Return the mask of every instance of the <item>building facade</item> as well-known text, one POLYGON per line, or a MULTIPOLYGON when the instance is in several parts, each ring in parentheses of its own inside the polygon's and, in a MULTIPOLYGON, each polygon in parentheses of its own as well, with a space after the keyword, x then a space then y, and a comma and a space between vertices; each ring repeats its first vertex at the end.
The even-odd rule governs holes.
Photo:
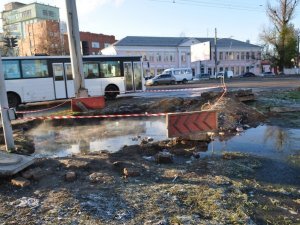
MULTIPOLYGON (((99 34, 88 32, 80 32, 80 37, 82 54, 85 55, 96 55, 101 54, 101 50, 111 45, 116 42, 115 36, 113 35, 109 35, 99 34)), ((66 33, 64 36, 65 48, 67 53, 69 52, 68 37, 66 33)))
POLYGON ((37 3, 36 2, 29 4, 25 4, 17 2, 12 2, 4 5, 4 11, 1 12, 1 16, 2 20, 4 34, 11 36, 18 37, 19 39, 26 38, 27 33, 26 32, 28 24, 36 23, 41 21, 48 20, 55 21, 59 22, 59 8, 53 6, 37 3))
POLYGON ((215 60, 215 49, 214 38, 199 38, 177 37, 144 37, 128 36, 109 47, 106 48, 101 52, 106 55, 114 54, 123 55, 139 55, 143 57, 145 71, 147 75, 152 76, 159 74, 165 69, 170 68, 188 67, 192 68, 195 74, 205 73, 213 74, 216 72, 229 70, 233 71, 234 75, 239 75, 249 71, 257 74, 261 73, 261 47, 256 45, 228 38, 218 39, 216 47, 217 51, 217 60, 215 60), (210 41, 211 51, 211 59, 209 60, 198 62, 191 62, 191 45, 201 43, 210 41))
POLYGON ((40 21, 35 23, 27 24, 26 27, 27 36, 19 41, 19 56, 47 55, 63 55, 65 51, 64 48, 60 31, 60 26, 59 22, 48 20, 40 21))

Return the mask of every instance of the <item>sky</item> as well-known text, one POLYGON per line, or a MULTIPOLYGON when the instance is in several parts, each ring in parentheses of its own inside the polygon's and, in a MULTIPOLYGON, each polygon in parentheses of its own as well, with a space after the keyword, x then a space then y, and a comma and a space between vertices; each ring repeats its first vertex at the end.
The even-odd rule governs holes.
MULTIPOLYGON (((231 38, 243 41, 250 40, 250 43, 259 44, 259 34, 264 27, 269 27, 270 23, 266 13, 267 0, 76 0, 79 24, 80 31, 87 31, 95 33, 100 33, 108 35, 115 35, 116 39, 119 40, 127 36, 135 36, 186 37, 214 37, 215 27, 217 30, 217 34, 218 38, 231 38)), ((65 0, 19 0, 18 2, 27 3, 37 2, 52 5, 60 8, 60 17, 62 21, 66 21, 65 0)), ((298 29, 300 21, 300 4, 296 11, 295 19, 292 21, 298 29)), ((0 0, 0 10, 3 11, 5 4, 12 1, 4 0, 0 0)), ((268 0, 271 4, 276 5, 277 0, 268 0)))

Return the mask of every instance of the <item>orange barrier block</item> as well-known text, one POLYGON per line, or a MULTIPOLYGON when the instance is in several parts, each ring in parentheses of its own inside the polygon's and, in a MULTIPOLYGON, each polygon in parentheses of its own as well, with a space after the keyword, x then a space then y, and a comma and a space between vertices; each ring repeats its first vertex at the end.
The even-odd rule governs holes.
POLYGON ((104 96, 98 96, 96 97, 78 98, 71 99, 71 108, 73 112, 80 112, 84 111, 101 109, 105 107, 105 100, 104 96))
POLYGON ((217 118, 217 112, 215 111, 195 111, 197 112, 193 112, 173 113, 167 114, 167 121, 168 137, 187 137, 191 135, 197 134, 210 131, 214 131, 218 129, 217 118))

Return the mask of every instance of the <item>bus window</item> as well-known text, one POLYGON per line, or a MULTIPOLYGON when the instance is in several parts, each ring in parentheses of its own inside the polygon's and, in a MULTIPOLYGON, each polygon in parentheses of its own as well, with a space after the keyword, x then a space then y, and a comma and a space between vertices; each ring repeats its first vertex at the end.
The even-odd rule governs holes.
POLYGON ((98 63, 88 62, 83 64, 84 77, 88 79, 93 78, 99 78, 99 72, 98 63))
POLYGON ((72 68, 70 63, 65 63, 65 75, 67 76, 67 80, 73 80, 72 72, 72 68))
POLYGON ((46 60, 21 60, 22 74, 24 79, 25 78, 38 78, 49 77, 48 69, 46 60))
POLYGON ((123 76, 121 74, 120 65, 120 61, 114 61, 108 62, 108 61, 106 62, 100 62, 100 73, 101 77, 105 78, 114 77, 119 77, 123 76))
POLYGON ((19 66, 19 62, 16 60, 12 60, 8 61, 3 61, 3 70, 5 79, 16 79, 21 78, 21 75, 19 66))

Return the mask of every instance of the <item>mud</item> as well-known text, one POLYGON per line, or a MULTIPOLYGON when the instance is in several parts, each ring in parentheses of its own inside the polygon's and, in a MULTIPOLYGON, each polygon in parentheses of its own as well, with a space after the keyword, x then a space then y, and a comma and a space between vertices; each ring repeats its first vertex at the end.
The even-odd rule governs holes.
MULTIPOLYGON (((300 200, 299 154, 292 155, 285 161, 278 161, 241 153, 224 152, 221 156, 202 158, 201 154, 194 154, 208 147, 207 143, 177 139, 163 141, 123 147, 119 152, 111 153, 102 151, 52 159, 38 159, 36 163, 26 170, 31 170, 31 176, 26 176, 31 185, 22 188, 14 186, 10 182, 12 178, 25 176, 24 172, 11 177, 0 178, 0 224, 166 224, 300 224, 299 210, 300 200), (158 161, 157 154, 162 154, 170 159, 166 161, 158 161), (71 179, 66 179, 67 172, 73 172, 76 176, 71 179)), ((137 113, 186 111, 206 109, 218 109, 220 130, 229 136, 236 135, 236 127, 250 128, 262 123, 282 123, 280 114, 274 114, 268 111, 269 103, 281 105, 280 101, 273 101, 274 94, 264 93, 257 97, 256 106, 243 104, 230 94, 219 100, 220 94, 207 94, 205 98, 150 99, 152 100, 124 98, 111 103, 99 113, 115 114, 132 112, 137 113)), ((13 126, 21 147, 18 152, 30 152, 32 148, 27 131, 43 122, 37 121, 29 123, 19 122, 13 126)), ((294 114, 285 119, 285 125, 291 127, 294 119, 294 114)), ((72 120, 64 123, 72 125, 72 120)), ((86 121, 79 121, 76 123, 86 123, 86 121)))

